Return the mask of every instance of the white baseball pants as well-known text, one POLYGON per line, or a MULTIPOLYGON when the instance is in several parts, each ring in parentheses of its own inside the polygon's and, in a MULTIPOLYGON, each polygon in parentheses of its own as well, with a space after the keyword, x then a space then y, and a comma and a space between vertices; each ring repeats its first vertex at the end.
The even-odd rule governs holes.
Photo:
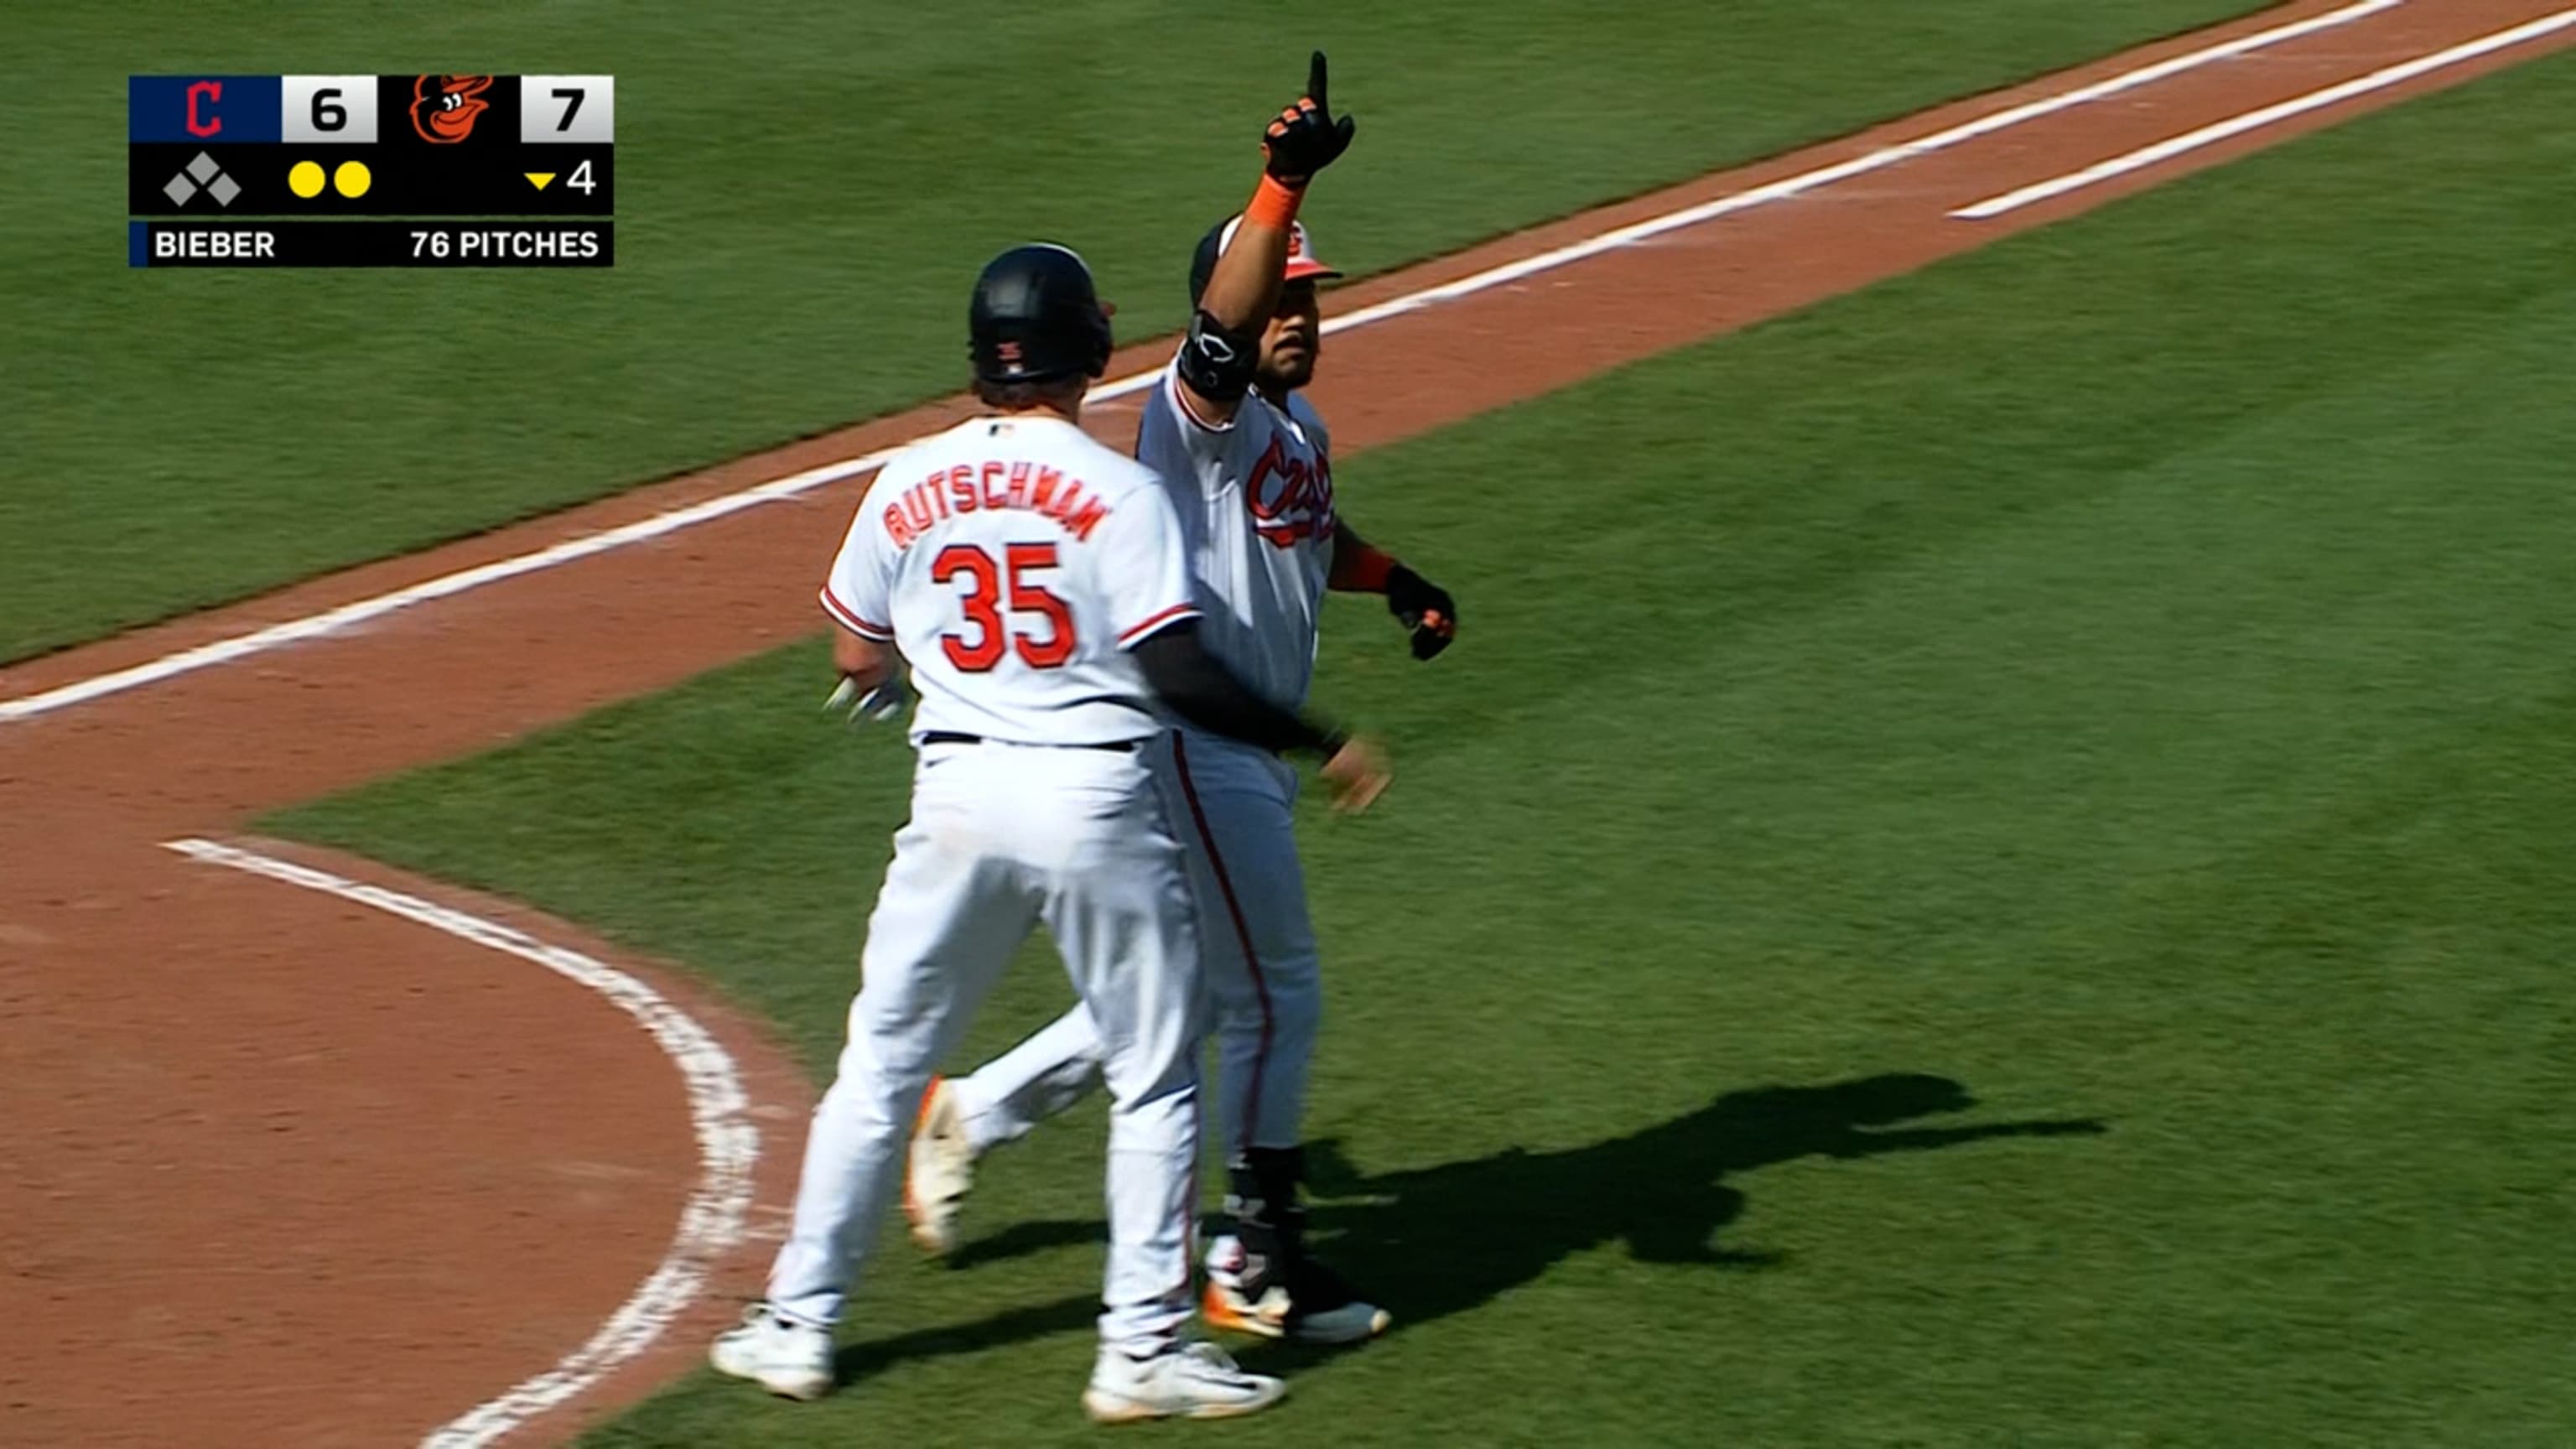
POLYGON ((1197 1136, 1197 954, 1180 852, 1156 785, 1159 754, 985 743, 924 745, 916 769, 912 817, 895 837, 895 853, 870 921, 838 1075, 813 1116, 790 1237, 771 1268, 769 1300, 791 1318, 831 1325, 877 1244, 884 1215, 903 1179, 907 1139, 930 1075, 1031 928, 1043 922, 1057 946, 1098 1040, 1096 1059, 1112 1098, 1106 1188, 1111 1241, 1100 1322, 1104 1341, 1142 1355, 1169 1343, 1189 1314, 1197 1136))
MULTIPOLYGON (((1301 1142, 1302 1105, 1321 1014, 1319 965, 1290 813, 1299 786, 1295 769, 1263 751, 1193 732, 1166 735, 1156 746, 1170 766, 1159 773, 1168 812, 1183 842, 1219 1053, 1220 1118, 1230 1160, 1249 1147, 1291 1147, 1301 1142)), ((1097 1082, 1103 1058, 1096 1018, 1080 1005, 954 1086, 978 1151, 1022 1136, 1039 1121, 1068 1108, 1097 1082)))

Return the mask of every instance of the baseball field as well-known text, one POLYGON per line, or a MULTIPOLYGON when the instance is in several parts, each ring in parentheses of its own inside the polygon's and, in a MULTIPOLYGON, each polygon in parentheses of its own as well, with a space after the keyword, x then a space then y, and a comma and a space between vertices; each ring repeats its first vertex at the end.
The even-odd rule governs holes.
POLYGON ((2112 12, 2063 0, 1937 0, 1892 23, 1868 0, 1757 0, 1730 6, 1723 37, 1669 43, 1708 24, 1695 0, 1623 5, 1613 18, 1567 3, 1324 4, 1301 18, 1318 40, 1270 39, 1224 10, 1143 0, 981 6, 971 28, 938 14, 800 0, 762 6, 758 23, 683 3, 451 6, 356 17, 346 0, 176 5, 148 28, 59 6, 26 17, 20 44, 49 80, 31 96, 0 277, 31 365, 7 370, 10 487, 0 504, 13 565, 0 580, 0 661, 205 606, 361 559, 403 552, 950 392, 962 368, 958 299, 978 260, 1039 230, 1075 237, 1137 338, 1172 330, 1185 318, 1176 249, 1238 199, 1243 117, 1268 115, 1312 43, 1330 43, 1351 76, 1379 78, 1367 124, 1391 138, 1314 216, 1352 269, 1374 271, 2251 8, 2247 0, 2139 0, 2112 12), (128 72, 414 69, 428 57, 473 54, 518 68, 613 72, 628 89, 618 275, 398 279, 309 272, 158 281, 127 276, 98 227, 125 188, 114 154, 128 72))
MULTIPOLYGON (((2304 2, 1968 0, 1565 7, 1450 3, 1302 13, 1300 35, 1166 5, 1006 6, 979 29, 791 5, 750 26, 681 5, 515 7, 353 24, 335 6, 199 8, 151 54, 71 10, 35 19, 35 54, 98 78, 29 99, 57 136, 4 227, 13 330, 47 366, 8 369, 0 698, 0 1046, 59 1093, 0 1124, 0 1237, 32 1305, 116 1304, 71 1338, 0 1328, 0 1397, 37 1442, 460 1443, 1021 1445, 1079 1441, 1101 1249, 1098 1105, 989 1158, 951 1261, 892 1244, 844 1328, 839 1395, 792 1405, 689 1366, 774 1247, 806 1109, 832 1069, 865 918, 910 781, 898 733, 836 724, 815 581, 866 474, 322 631, 199 658, 185 652, 917 436, 960 379, 962 290, 985 254, 1032 232, 1080 244, 1139 344, 1178 325, 1187 244, 1251 179, 1248 135, 1321 44, 1361 135, 1307 213, 1346 285, 1313 395, 1335 428, 1341 513, 1459 596, 1459 643, 1423 666, 1373 599, 1332 604, 1316 695, 1392 742, 1397 783, 1369 816, 1302 822, 1329 1002, 1309 1113, 1322 1241, 1397 1317, 1387 1339, 1341 1353, 1231 1345, 1293 1386, 1277 1412, 1187 1434, 1246 1444, 2561 1445, 2576 1435, 2576 1383, 2563 1370, 2576 1146, 2576 916, 2561 866, 2576 805, 2572 413, 2575 15, 2538 0, 2304 2), (126 274, 101 245, 123 72, 401 68, 464 52, 506 69, 615 71, 632 121, 618 268, 587 275, 126 274), (144 1387, 88 1355, 139 1341, 144 1387)), ((1063 1007, 1063 973, 1032 946, 953 1065, 981 1059, 1063 1007)))

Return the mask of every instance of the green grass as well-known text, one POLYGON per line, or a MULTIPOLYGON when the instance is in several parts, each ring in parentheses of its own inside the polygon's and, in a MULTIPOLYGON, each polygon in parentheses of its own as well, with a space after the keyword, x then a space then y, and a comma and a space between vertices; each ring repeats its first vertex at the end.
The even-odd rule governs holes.
MULTIPOLYGON (((2576 906, 2560 868, 2576 806, 2576 598, 2563 362, 2576 327, 2568 57, 2410 106, 1767 326, 1344 465, 1346 509, 1460 593, 1470 628, 1450 658, 1418 668, 1366 608, 1337 609, 1322 693, 1396 739, 1401 777, 1378 814, 1307 831, 1333 1007, 1311 1105, 1336 1253, 1405 1318, 1388 1342, 1298 1367, 1289 1405, 1224 1433, 1232 1444, 2535 1445, 2576 1434, 2576 1382, 2563 1367, 2576 1151, 2576 906)), ((808 643, 508 749, 294 813, 281 828, 528 898, 689 963, 780 1022, 809 1065, 826 1071, 905 762, 885 735, 843 736, 815 713, 823 652, 808 643)), ((793 1408, 700 1375, 591 1436, 595 1445, 1090 1442, 1072 1401, 1087 1359, 1099 1127, 1095 1109, 989 1163, 964 1267, 921 1266, 898 1245, 857 1301, 842 1397, 793 1408)), ((987 1012, 976 1054, 1041 1020, 1064 990, 1031 968, 987 1012)))
POLYGON ((1250 185, 1259 120, 1301 85, 1311 45, 1334 55, 1337 101, 1363 118, 1362 142, 1316 196, 1317 237, 1343 266, 1365 272, 2251 8, 2251 0, 1909 0, 1900 16, 1873 0, 1654 0, 1604 9, 1563 0, 1320 1, 1283 18, 1161 0, 989 4, 974 11, 803 0, 735 10, 663 0, 361 7, 339 0, 38 7, 14 21, 10 197, 0 219, 0 516, 0 662, 555 507, 950 391, 962 376, 962 296, 983 257, 1032 233, 1067 238, 1092 255, 1132 337, 1178 324, 1187 246, 1250 185), (406 70, 430 63, 619 76, 619 265, 610 273, 130 273, 123 264, 124 76, 130 72, 406 70))

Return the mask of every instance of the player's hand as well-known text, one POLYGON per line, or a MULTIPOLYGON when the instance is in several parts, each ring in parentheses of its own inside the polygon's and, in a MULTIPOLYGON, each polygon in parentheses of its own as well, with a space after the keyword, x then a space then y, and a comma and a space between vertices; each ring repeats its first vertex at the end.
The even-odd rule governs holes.
POLYGON ((1355 120, 1347 114, 1337 121, 1329 114, 1327 95, 1327 61, 1319 50, 1312 55, 1306 93, 1268 125, 1263 142, 1268 175, 1286 187, 1301 188, 1319 171, 1334 161, 1349 147, 1355 130, 1355 120))
POLYGON ((1339 813, 1358 813, 1368 808, 1391 783, 1391 772, 1384 749, 1370 736, 1353 736, 1344 740, 1339 749, 1325 761, 1320 772, 1332 796, 1332 808, 1339 813))
POLYGON ((911 697, 900 670, 889 674, 885 681, 871 689, 861 690, 856 680, 843 677, 828 699, 825 707, 828 712, 844 713, 848 724, 853 726, 870 722, 883 722, 897 717, 911 704, 911 697))
POLYGON ((1388 573, 1386 595, 1390 611, 1411 631, 1411 649, 1417 660, 1428 660, 1443 651, 1456 636, 1457 608, 1449 593, 1400 564, 1388 573))

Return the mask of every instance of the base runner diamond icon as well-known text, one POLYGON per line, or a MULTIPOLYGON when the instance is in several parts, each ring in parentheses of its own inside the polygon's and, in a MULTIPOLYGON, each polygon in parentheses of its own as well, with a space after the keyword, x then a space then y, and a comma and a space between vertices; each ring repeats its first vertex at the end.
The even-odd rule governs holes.
POLYGON ((210 154, 201 151, 180 174, 174 176, 163 189, 175 205, 184 206, 197 194, 200 186, 221 206, 228 207, 243 190, 228 174, 223 173, 210 154))

